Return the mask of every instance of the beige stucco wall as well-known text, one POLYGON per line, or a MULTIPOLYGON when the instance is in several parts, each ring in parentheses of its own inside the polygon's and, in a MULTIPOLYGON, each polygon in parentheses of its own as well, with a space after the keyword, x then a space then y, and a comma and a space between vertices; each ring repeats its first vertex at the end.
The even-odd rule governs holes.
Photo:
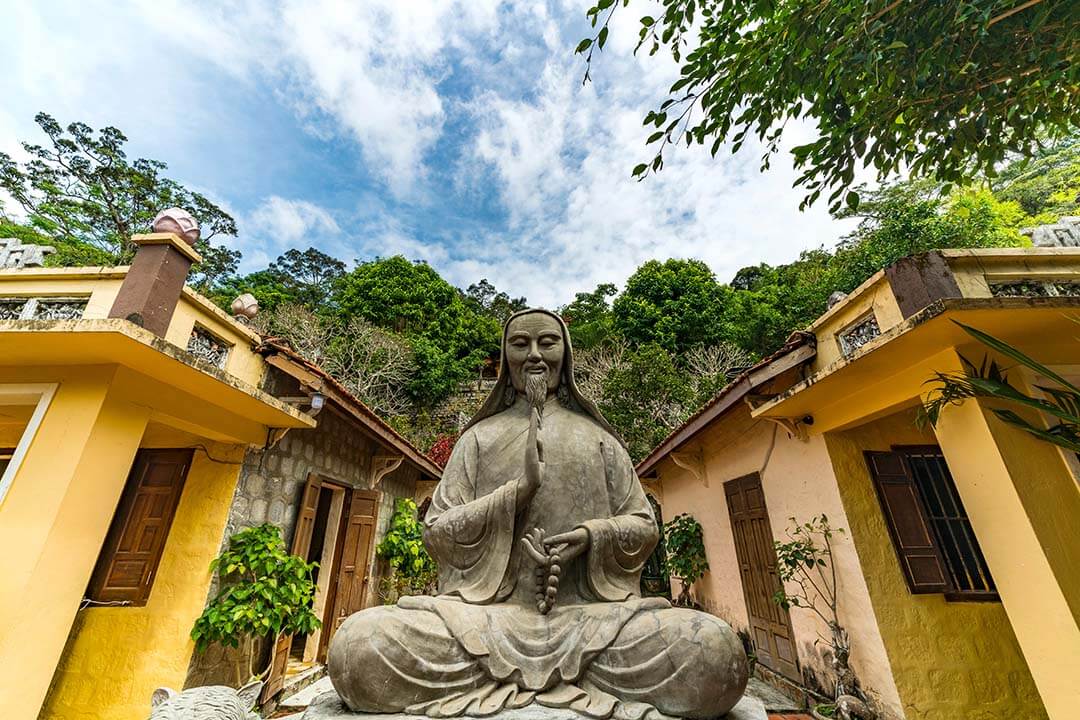
POLYGON ((894 445, 937 444, 933 432, 917 427, 913 410, 907 410, 847 431, 826 434, 826 441, 849 520, 849 529, 855 541, 899 693, 908 718, 950 720, 977 716, 983 718, 1036 720, 1047 716, 1005 611, 999 602, 947 602, 942 594, 912 595, 905 581, 863 456, 864 450, 888 450, 894 445))
MULTIPOLYGON (((823 439, 817 436, 806 442, 791 438, 772 422, 750 419, 748 410, 740 406, 697 436, 709 481, 708 489, 690 473, 666 459, 659 468, 665 520, 685 511, 701 521, 711 570, 695 587, 695 595, 708 611, 723 618, 739 631, 748 629, 748 617, 735 552, 723 482, 756 472, 762 473, 762 482, 774 538, 783 540, 791 516, 802 522, 815 515, 826 514, 834 527, 849 527, 823 439)), ((860 565, 850 535, 837 538, 834 554, 838 575, 840 619, 852 639, 851 663, 865 689, 886 714, 899 715, 901 706, 860 565)), ((827 627, 812 611, 792 607, 791 616, 801 670, 812 683, 828 686, 833 682, 823 644, 813 645, 819 634, 827 635, 827 627)))

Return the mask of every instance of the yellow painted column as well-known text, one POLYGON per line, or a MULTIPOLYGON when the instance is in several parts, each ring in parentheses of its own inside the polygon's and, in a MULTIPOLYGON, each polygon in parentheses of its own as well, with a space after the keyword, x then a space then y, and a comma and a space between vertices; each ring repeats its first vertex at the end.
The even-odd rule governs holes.
POLYGON ((996 419, 982 401, 970 400, 945 410, 935 432, 993 577, 1003 605, 1049 716, 1057 720, 1073 719, 1080 702, 1080 631, 1069 600, 1075 598, 1080 567, 1065 568, 1056 560, 1075 550, 1059 546, 1080 530, 1077 488, 1056 448, 996 419))
POLYGON ((71 626, 101 548, 149 416, 148 408, 131 403, 114 384, 115 367, 67 369, 0 510, 0 577, 4 578, 0 594, 0 693, 7 718, 36 718, 66 643, 71 626))

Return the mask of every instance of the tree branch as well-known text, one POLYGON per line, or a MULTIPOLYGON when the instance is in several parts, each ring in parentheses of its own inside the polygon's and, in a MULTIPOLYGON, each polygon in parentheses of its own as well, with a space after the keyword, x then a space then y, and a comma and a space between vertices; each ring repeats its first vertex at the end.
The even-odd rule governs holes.
POLYGON ((1003 20, 1004 20, 1013 15, 1029 8, 1042 2, 1042 0, 1027 0, 1027 1, 989 20, 986 26, 988 28, 1003 20))

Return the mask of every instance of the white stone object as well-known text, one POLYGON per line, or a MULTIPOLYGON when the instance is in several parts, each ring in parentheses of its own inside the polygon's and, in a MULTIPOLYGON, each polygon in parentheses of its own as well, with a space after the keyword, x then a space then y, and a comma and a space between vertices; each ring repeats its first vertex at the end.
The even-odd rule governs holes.
POLYGON ((1056 223, 1021 229, 1021 233, 1029 236, 1036 247, 1080 247, 1080 216, 1064 216, 1056 223))
POLYGON ((233 314, 237 319, 250 320, 254 318, 259 310, 259 305, 257 300, 251 293, 244 293, 235 298, 230 307, 233 314))
POLYGON ((162 211, 153 219, 152 226, 154 232, 162 233, 166 232, 176 234, 186 241, 189 245, 193 246, 200 236, 199 224, 193 216, 182 208, 173 207, 162 211))
POLYGON ((150 720, 259 720, 260 716, 252 711, 263 685, 262 681, 255 681, 236 690, 225 686, 207 686, 188 689, 178 693, 170 688, 159 688, 153 692, 151 699, 151 711, 150 720))
POLYGON ((55 247, 34 244, 24 245, 18 238, 0 238, 0 269, 39 267, 43 265, 45 256, 56 252, 55 247))

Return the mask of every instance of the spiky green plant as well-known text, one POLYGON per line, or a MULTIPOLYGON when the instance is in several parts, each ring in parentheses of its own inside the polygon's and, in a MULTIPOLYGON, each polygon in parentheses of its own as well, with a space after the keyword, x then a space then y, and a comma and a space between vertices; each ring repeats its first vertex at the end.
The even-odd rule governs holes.
POLYGON ((1030 422, 1011 409, 992 408, 991 410, 999 419, 1040 439, 1071 451, 1080 452, 1080 389, 1059 374, 1010 345, 986 333, 961 323, 956 323, 966 332, 984 345, 1040 375, 1053 384, 1035 386, 1046 396, 1042 398, 1029 395, 1009 382, 1006 370, 995 361, 985 356, 978 366, 961 356, 965 368, 962 372, 938 373, 928 383, 934 385, 927 397, 923 407, 927 418, 932 425, 936 425, 944 408, 950 405, 957 405, 971 398, 985 398, 999 400, 1015 406, 1034 409, 1056 419, 1058 423, 1048 428, 1030 422))

